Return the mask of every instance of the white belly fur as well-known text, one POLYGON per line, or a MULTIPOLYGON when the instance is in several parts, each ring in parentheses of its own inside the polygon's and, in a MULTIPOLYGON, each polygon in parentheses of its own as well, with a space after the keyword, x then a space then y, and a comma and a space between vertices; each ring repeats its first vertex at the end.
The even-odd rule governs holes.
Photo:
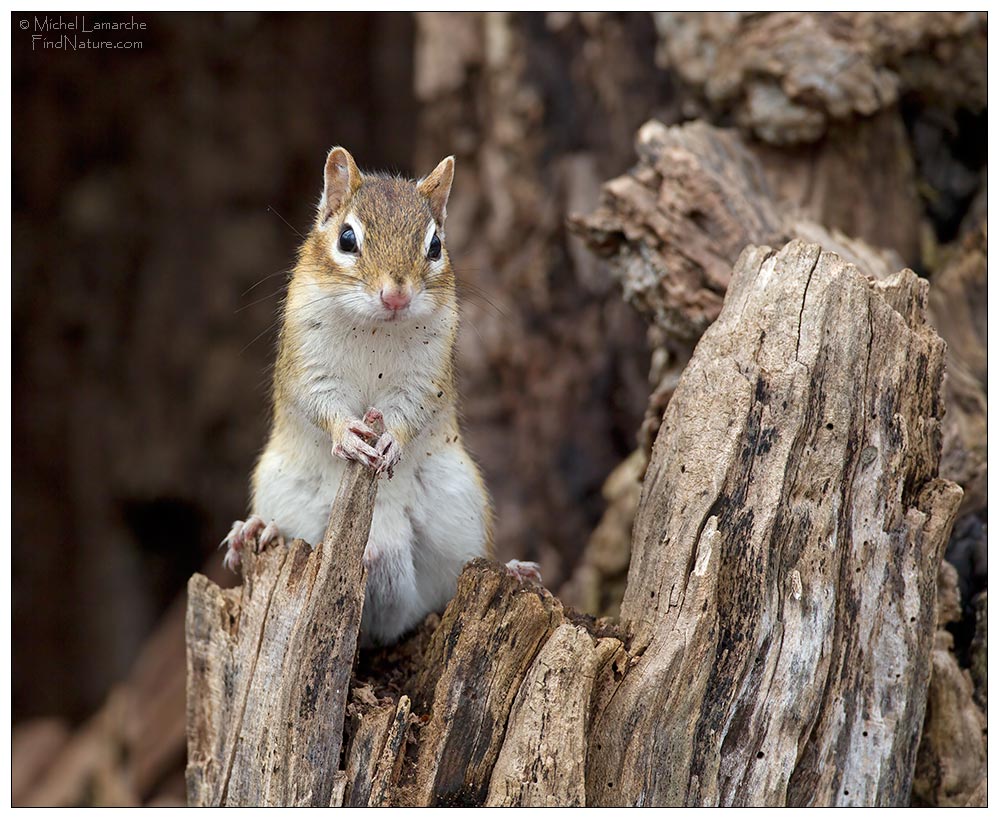
MULTIPOLYGON (((455 591, 455 582, 465 562, 486 553, 488 505, 476 468, 459 442, 449 442, 444 423, 433 425, 404 447, 402 458, 391 479, 381 478, 365 559, 369 569, 362 626, 362 643, 388 643, 419 623, 428 612, 442 610, 455 591)), ((301 538, 313 545, 322 539, 330 511, 347 463, 331 454, 331 443, 326 434, 303 418, 296 419, 294 433, 271 439, 257 466, 253 512, 267 521, 275 521, 286 539, 301 538)))

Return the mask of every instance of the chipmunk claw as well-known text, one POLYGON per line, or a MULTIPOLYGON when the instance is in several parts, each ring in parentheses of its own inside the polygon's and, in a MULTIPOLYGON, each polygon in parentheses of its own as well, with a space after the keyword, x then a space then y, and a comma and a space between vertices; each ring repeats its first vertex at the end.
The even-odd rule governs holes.
POLYGON ((401 449, 391 434, 387 432, 379 434, 375 428, 384 429, 384 421, 381 412, 373 408, 368 410, 363 419, 352 419, 348 421, 346 429, 342 437, 332 448, 332 454, 345 460, 363 463, 379 474, 387 474, 391 479, 393 468, 401 458, 401 449))
POLYGON ((376 434, 362 421, 356 419, 349 422, 342 438, 334 444, 332 451, 333 455, 348 461, 357 461, 373 468, 377 467, 382 458, 370 442, 378 440, 376 434))
POLYGON ((505 567, 508 573, 512 576, 516 578, 522 583, 529 583, 542 586, 543 584, 539 563, 515 560, 510 560, 505 567))
POLYGON ((375 471, 379 474, 387 474, 390 479, 393 475, 393 468, 401 460, 401 447, 390 433, 386 432, 379 439, 375 447, 380 456, 381 461, 375 471))
POLYGON ((232 571, 237 571, 241 564, 241 554, 248 546, 257 551, 273 544, 284 545, 284 539, 275 521, 267 523, 258 515, 252 515, 245 521, 237 520, 233 524, 228 534, 219 545, 219 549, 223 545, 227 545, 227 551, 222 564, 232 571))

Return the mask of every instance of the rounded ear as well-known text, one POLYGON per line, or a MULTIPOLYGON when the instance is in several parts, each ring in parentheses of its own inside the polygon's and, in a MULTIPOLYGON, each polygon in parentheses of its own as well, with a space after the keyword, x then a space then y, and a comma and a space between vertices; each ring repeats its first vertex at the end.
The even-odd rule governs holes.
POLYGON ((318 211, 318 219, 322 223, 343 206, 361 185, 362 177, 351 154, 343 147, 337 146, 330 150, 325 164, 324 175, 324 188, 318 211))
POLYGON ((446 216, 446 207, 450 192, 454 174, 454 157, 450 156, 442 160, 434 170, 417 184, 418 191, 428 199, 433 217, 439 226, 443 226, 446 216))

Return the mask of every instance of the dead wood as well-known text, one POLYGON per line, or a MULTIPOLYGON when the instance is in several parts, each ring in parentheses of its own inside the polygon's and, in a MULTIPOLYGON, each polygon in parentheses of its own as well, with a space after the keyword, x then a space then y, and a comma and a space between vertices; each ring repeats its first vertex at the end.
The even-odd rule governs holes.
POLYGON ((361 559, 375 483, 366 473, 353 472, 338 495, 325 544, 312 554, 304 543, 247 557, 244 588, 223 592, 194 577, 191 584, 188 784, 192 803, 397 805, 904 804, 908 798, 924 714, 936 619, 936 570, 962 493, 938 476, 944 345, 924 319, 928 286, 907 270, 875 283, 837 256, 796 239, 778 252, 751 246, 738 260, 720 317, 703 336, 668 406, 642 487, 620 632, 573 614, 544 589, 524 585, 497 564, 474 560, 460 576, 457 593, 427 640, 418 633, 407 647, 388 650, 403 665, 382 698, 369 683, 355 688, 346 751, 339 753, 364 580, 361 559), (313 632, 313 611, 332 622, 333 638, 313 632), (299 749, 317 749, 320 736, 327 745, 303 761, 299 749))
POLYGON ((362 558, 373 512, 377 478, 369 469, 357 464, 349 466, 333 506, 323 543, 315 549, 297 539, 287 548, 244 554, 242 587, 222 591, 200 574, 190 581, 187 626, 188 656, 188 802, 193 805, 328 805, 342 800, 346 777, 337 778, 347 700, 364 599, 365 571, 362 558))
POLYGON ((603 184, 600 206, 592 214, 571 216, 570 224, 593 251, 609 260, 611 272, 620 282, 625 298, 674 342, 695 342, 718 316, 736 258, 748 244, 782 244, 795 236, 824 245, 877 279, 886 277, 901 266, 901 260, 894 254, 880 250, 809 221, 774 195, 757 157, 736 131, 717 128, 700 121, 672 128, 652 120, 641 127, 635 140, 639 163, 627 173, 603 184))
POLYGON ((931 229, 925 217, 919 192, 921 184, 911 143, 901 114, 894 107, 865 118, 831 124, 827 133, 819 142, 792 146, 750 142, 751 149, 759 160, 768 183, 785 208, 806 219, 865 241, 875 247, 890 248, 909 264, 914 264, 921 258, 922 248, 931 229))
POLYGON ((976 623, 976 630, 971 646, 971 673, 975 687, 975 698, 984 713, 987 713, 987 683, 988 679, 987 662, 988 602, 987 604, 987 590, 978 594, 972 601, 975 613, 976 623))
POLYGON ((987 779, 986 715, 975 699, 975 688, 971 673, 960 668, 953 652, 954 638, 946 629, 947 624, 961 619, 961 603, 956 570, 948 562, 942 562, 940 570, 937 627, 932 655, 932 667, 924 727, 920 744, 913 785, 913 804, 948 807, 972 805, 986 806, 977 794, 987 779))
MULTIPOLYGON (((639 435, 639 483, 664 413, 696 343, 707 326, 718 316, 735 260, 747 244, 780 245, 795 237, 814 242, 852 262, 871 277, 883 279, 902 267, 901 259, 894 252, 881 250, 803 217, 802 201, 785 201, 767 179, 759 148, 752 146, 736 131, 717 128, 702 122, 672 128, 651 120, 638 131, 636 147, 640 161, 631 171, 604 184, 599 208, 590 215, 570 217, 570 225, 596 253, 608 259, 611 272, 620 283, 625 298, 650 322, 649 341, 654 351, 649 379, 652 389, 639 435)), ((592 612, 616 615, 623 592, 623 572, 613 564, 628 563, 631 530, 639 494, 636 487, 608 498, 608 509, 564 591, 570 602, 592 612)))
POLYGON ((902 93, 916 93, 950 109, 962 106, 980 109, 986 104, 985 51, 987 47, 987 19, 984 13, 825 13, 656 13, 655 18, 660 37, 657 59, 700 93, 706 104, 718 114, 726 114, 759 139, 781 145, 816 141, 824 135, 831 124, 866 117, 896 105, 902 93))
POLYGON ((926 284, 907 271, 874 285, 854 268, 816 246, 794 241, 779 252, 753 247, 740 256, 722 315, 704 335, 666 411, 643 487, 622 619, 631 632, 636 667, 627 674, 591 731, 587 773, 588 804, 902 804, 907 800, 924 708, 935 619, 936 572, 960 496, 959 487, 937 478, 944 346, 925 321, 926 284))
POLYGON ((987 504, 987 223, 983 222, 963 237, 949 260, 934 277, 930 297, 931 320, 948 344, 948 361, 945 395, 947 410, 944 428, 944 452, 940 474, 961 485, 965 491, 961 514, 982 512, 987 504))
POLYGON ((41 718, 13 727, 12 734, 11 798, 13 807, 29 805, 31 788, 44 774, 50 762, 66 744, 70 735, 69 727, 61 720, 53 718, 41 718))
MULTIPOLYGON (((842 188, 847 182, 875 191, 898 192, 913 179, 911 169, 889 179, 885 175, 900 147, 899 124, 880 115, 853 128, 867 135, 851 146, 806 148, 822 166, 820 173, 805 173, 806 162, 787 150, 767 150, 747 142, 737 132, 699 123, 671 128, 651 121, 638 132, 638 166, 605 184, 599 209, 587 216, 573 216, 571 224, 593 250, 606 257, 627 298, 651 323, 650 342, 655 349, 650 381, 654 386, 640 434, 640 446, 648 452, 680 375, 701 332, 717 315, 727 284, 727 269, 743 246, 738 243, 779 244, 795 236, 816 243, 850 261, 872 278, 884 279, 903 265, 898 255, 823 226, 846 221, 829 203, 853 213, 862 224, 917 224, 915 219, 882 220, 871 214, 902 213, 901 206, 842 188), (856 165, 864 156, 870 159, 868 171, 856 165), (829 220, 821 224, 802 215, 829 220)), ((985 312, 987 234, 984 222, 970 230, 934 279, 930 294, 931 319, 949 345, 941 474, 965 489, 964 513, 984 509, 987 472, 985 373, 985 312)), ((612 548, 607 539, 617 531, 617 553, 626 558, 637 494, 614 500, 565 590, 576 605, 600 605, 590 611, 616 612, 618 597, 599 602, 615 584, 615 574, 600 568, 612 548)))
POLYGON ((706 14, 669 12, 653 14, 659 35, 657 61, 677 74, 707 120, 738 126, 761 161, 772 188, 805 218, 901 254, 908 265, 918 264, 934 232, 928 216, 940 223, 959 218, 978 181, 964 165, 966 150, 949 144, 963 117, 979 115, 986 105, 987 16, 982 13, 942 13, 802 12, 706 14))
POLYGON ((641 447, 619 465, 606 480, 602 492, 606 505, 605 512, 589 540, 579 563, 570 578, 559 591, 560 599, 580 610, 601 616, 617 618, 620 612, 620 603, 624 595, 630 556, 630 543, 635 514, 641 494, 642 482, 648 463, 648 453, 641 447))
POLYGON ((523 680, 511 710, 501 750, 492 772, 486 804, 498 806, 582 806, 586 805, 585 764, 592 690, 599 663, 598 652, 614 651, 617 640, 596 642, 591 634, 581 626, 563 622, 554 632, 537 656, 523 680))
POLYGON ((497 759, 515 696, 537 653, 564 618, 559 601, 543 590, 523 587, 501 568, 478 560, 460 576, 456 599, 450 604, 430 644, 416 688, 415 700, 422 713, 429 713, 429 721, 420 730, 415 781, 410 793, 416 805, 461 805, 482 804, 486 796, 491 772, 497 759))

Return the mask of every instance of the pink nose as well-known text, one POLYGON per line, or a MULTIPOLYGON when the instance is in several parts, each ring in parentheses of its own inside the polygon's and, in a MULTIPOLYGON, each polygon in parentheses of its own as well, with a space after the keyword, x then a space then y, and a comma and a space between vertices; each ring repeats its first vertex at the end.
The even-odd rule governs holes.
POLYGON ((411 300, 410 292, 393 289, 382 289, 380 294, 381 302, 387 309, 395 311, 400 310, 408 306, 411 300))

